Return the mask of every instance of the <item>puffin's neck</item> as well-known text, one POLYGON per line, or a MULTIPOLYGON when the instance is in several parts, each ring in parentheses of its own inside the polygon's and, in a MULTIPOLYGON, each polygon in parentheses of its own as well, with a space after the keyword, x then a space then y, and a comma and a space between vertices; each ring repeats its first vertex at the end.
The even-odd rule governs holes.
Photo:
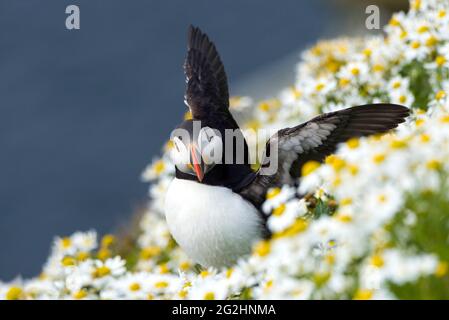
MULTIPOLYGON (((252 170, 249 165, 245 164, 217 164, 207 173, 201 183, 207 185, 217 186, 221 186, 229 188, 235 190, 239 189, 248 183, 252 181, 252 178, 255 173, 252 170)), ((199 182, 195 175, 188 174, 181 171, 176 168, 176 178, 181 179, 195 181, 199 182)))

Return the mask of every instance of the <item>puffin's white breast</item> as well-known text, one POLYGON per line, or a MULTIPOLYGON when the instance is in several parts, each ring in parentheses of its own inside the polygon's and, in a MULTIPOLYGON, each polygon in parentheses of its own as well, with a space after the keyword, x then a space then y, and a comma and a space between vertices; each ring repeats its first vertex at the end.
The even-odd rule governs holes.
POLYGON ((165 214, 169 229, 175 240, 192 259, 204 266, 220 267, 232 265, 241 256, 250 253, 254 241, 260 238, 263 230, 261 218, 256 208, 237 194, 225 187, 209 186, 192 181, 175 178, 171 183, 167 192, 165 202, 165 214))

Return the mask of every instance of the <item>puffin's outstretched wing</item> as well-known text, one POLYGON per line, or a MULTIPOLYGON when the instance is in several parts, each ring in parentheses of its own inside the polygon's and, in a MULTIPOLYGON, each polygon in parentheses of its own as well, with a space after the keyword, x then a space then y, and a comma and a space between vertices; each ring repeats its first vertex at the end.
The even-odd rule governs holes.
POLYGON ((196 27, 190 26, 188 33, 188 53, 184 64, 187 86, 185 96, 185 100, 191 111, 192 115, 195 119, 203 119, 213 113, 228 113, 229 101, 227 78, 224 67, 215 46, 206 34, 202 33, 200 29, 196 27))
POLYGON ((396 127, 400 123, 404 122, 409 113, 409 109, 400 105, 386 104, 369 104, 320 115, 307 122, 292 128, 286 128, 278 131, 267 143, 266 150, 274 146, 278 149, 277 157, 266 157, 258 174, 251 184, 242 189, 239 193, 259 208, 263 202, 268 188, 292 182, 296 178, 300 176, 302 167, 308 160, 322 161, 336 150, 337 145, 353 137, 360 137, 378 133, 383 133, 396 127), (277 171, 273 174, 267 175, 264 169, 270 166, 270 161, 278 161, 277 171))

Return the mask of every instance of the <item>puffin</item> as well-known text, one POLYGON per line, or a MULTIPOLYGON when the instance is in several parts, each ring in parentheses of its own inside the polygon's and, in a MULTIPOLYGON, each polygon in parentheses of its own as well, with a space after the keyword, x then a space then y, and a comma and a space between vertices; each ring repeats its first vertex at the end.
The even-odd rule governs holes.
POLYGON ((171 134, 173 145, 171 154, 175 167, 175 176, 168 187, 165 197, 165 216, 169 231, 175 240, 191 259, 203 267, 221 268, 233 266, 240 258, 250 254, 255 243, 271 236, 266 223, 269 215, 263 213, 262 208, 268 189, 288 184, 300 183, 302 166, 309 161, 322 162, 337 149, 338 144, 353 138, 385 133, 404 122, 410 111, 406 106, 384 103, 362 105, 320 115, 306 122, 290 128, 281 129, 268 139, 259 169, 252 169, 246 141, 229 109, 229 93, 226 73, 222 61, 214 43, 197 27, 189 26, 187 54, 184 64, 186 83, 184 101, 190 110, 192 118, 181 123, 171 134), (227 139, 237 143, 227 145, 227 139), (234 135, 225 135, 231 130, 234 135))

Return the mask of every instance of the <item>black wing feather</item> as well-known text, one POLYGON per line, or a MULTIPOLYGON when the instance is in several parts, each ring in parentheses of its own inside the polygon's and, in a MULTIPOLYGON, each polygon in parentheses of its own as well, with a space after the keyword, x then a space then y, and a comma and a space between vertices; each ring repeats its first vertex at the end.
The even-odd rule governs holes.
POLYGON ((190 26, 188 34, 188 53, 184 64, 187 86, 185 95, 185 99, 195 119, 202 119, 215 112, 220 113, 228 113, 229 103, 229 96, 227 78, 223 64, 214 43, 197 27, 190 26))
POLYGON ((282 129, 268 141, 266 149, 269 150, 271 144, 277 144, 278 152, 277 158, 278 164, 277 173, 270 175, 263 174, 264 168, 269 166, 268 160, 274 161, 271 159, 264 161, 258 175, 251 184, 240 191, 242 196, 252 202, 255 206, 260 207, 264 201, 268 188, 279 186, 286 183, 292 183, 294 179, 300 177, 302 166, 310 160, 321 162, 336 150, 338 144, 354 137, 361 137, 379 133, 384 133, 402 123, 409 114, 409 109, 400 105, 388 104, 371 104, 346 109, 317 116, 311 120, 295 127, 282 129))

